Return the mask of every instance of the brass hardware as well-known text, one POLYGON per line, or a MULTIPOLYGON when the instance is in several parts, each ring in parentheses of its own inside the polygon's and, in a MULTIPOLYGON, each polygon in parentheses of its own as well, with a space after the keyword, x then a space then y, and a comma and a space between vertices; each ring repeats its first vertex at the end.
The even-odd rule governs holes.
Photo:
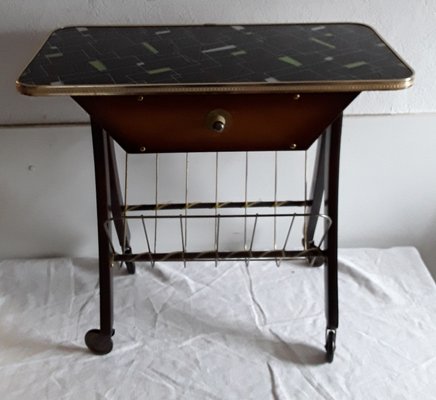
POLYGON ((301 94, 294 94, 293 99, 295 100, 299 100, 301 96, 299 95, 301 94))
POLYGON ((223 131, 225 128, 225 124, 226 122, 224 117, 220 115, 218 116, 217 116, 215 121, 213 122, 211 127, 212 127, 213 130, 219 133, 223 131))
POLYGON ((141 151, 139 152, 145 152, 146 151, 146 147, 142 146, 141 146, 139 150, 141 151))
POLYGON ((297 144, 293 143, 295 144, 291 144, 290 147, 290 149, 293 150, 297 148, 297 144))
POLYGON ((258 83, 240 84, 236 83, 222 84, 218 84, 207 86, 199 84, 190 84, 168 85, 155 86, 144 84, 80 85, 40 85, 24 84, 18 81, 16 83, 17 90, 22 94, 30 96, 45 96, 66 95, 70 96, 127 95, 134 95, 138 93, 156 94, 195 93, 284 93, 297 90, 304 93, 325 92, 354 92, 384 90, 399 90, 408 88, 412 86, 414 82, 414 74, 413 76, 403 79, 372 80, 302 82, 286 82, 281 85, 262 84, 258 83))
POLYGON ((138 102, 142 102, 144 98, 143 96, 138 96, 137 100, 138 102))
POLYGON ((221 133, 228 127, 231 120, 231 115, 227 111, 219 109, 210 111, 206 118, 206 124, 207 128, 217 133, 221 133))

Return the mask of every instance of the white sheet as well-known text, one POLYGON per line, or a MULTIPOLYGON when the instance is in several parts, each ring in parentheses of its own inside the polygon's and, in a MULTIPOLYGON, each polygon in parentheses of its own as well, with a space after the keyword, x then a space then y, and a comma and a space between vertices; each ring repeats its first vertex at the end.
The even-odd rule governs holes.
POLYGON ((127 276, 123 269, 115 275, 115 334, 113 352, 103 357, 90 354, 84 345, 83 336, 88 329, 98 327, 98 294, 96 261, 63 259, 5 261, 0 263, 0 399, 190 399, 311 399, 436 399, 436 295, 435 284, 414 248, 396 248, 387 250, 367 249, 340 250, 340 322, 335 359, 332 364, 324 364, 324 323, 323 268, 311 268, 299 263, 282 263, 278 269, 274 263, 252 262, 247 270, 244 263, 221 263, 217 268, 207 263, 160 264, 153 268, 139 264, 136 276, 127 276))

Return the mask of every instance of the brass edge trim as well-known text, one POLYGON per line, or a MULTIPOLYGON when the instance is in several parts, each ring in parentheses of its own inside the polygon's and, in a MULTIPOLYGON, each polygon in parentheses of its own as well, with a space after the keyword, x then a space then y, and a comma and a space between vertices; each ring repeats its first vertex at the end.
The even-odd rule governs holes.
POLYGON ((408 68, 411 74, 409 77, 400 80, 337 81, 283 82, 276 85, 271 83, 259 84, 259 82, 251 83, 234 83, 209 85, 191 84, 183 84, 176 86, 169 84, 156 86, 146 85, 73 85, 69 86, 39 85, 26 85, 16 80, 16 88, 21 94, 31 96, 72 95, 70 96, 109 95, 157 94, 180 93, 275 93, 297 91, 308 93, 320 91, 325 92, 332 92, 337 91, 342 92, 383 90, 399 90, 409 88, 414 84, 415 72, 372 26, 358 22, 324 22, 284 23, 252 23, 198 24, 186 25, 182 24, 132 25, 69 25, 55 29, 50 33, 19 75, 20 77, 45 44, 52 34, 60 30, 81 27, 105 28, 128 27, 190 27, 213 26, 231 26, 235 25, 252 26, 286 25, 359 25, 371 30, 398 59, 402 63, 408 68))
POLYGON ((22 94, 32 96, 54 96, 58 95, 79 96, 142 95, 161 94, 191 94, 198 93, 202 94, 211 93, 281 93, 298 92, 303 93, 326 92, 347 92, 364 91, 387 90, 398 90, 405 89, 413 85, 414 80, 414 76, 401 80, 369 81, 344 81, 294 82, 296 83, 285 82, 278 84, 264 83, 266 84, 252 83, 234 83, 205 85, 193 84, 175 85, 169 84, 156 86, 148 85, 79 85, 65 86, 43 85, 28 85, 16 82, 17 90, 22 94))
POLYGON ((57 122, 27 122, 13 123, 0 124, 0 129, 20 129, 31 128, 29 129, 38 128, 48 128, 56 126, 58 128, 63 128, 88 127, 90 124, 90 122, 84 122, 76 121, 78 122, 70 121, 61 121, 57 122))
POLYGON ((363 26, 373 31, 374 33, 384 44, 397 58, 410 72, 410 76, 407 78, 411 80, 411 82, 409 86, 406 87, 409 87, 413 85, 415 76, 415 72, 413 68, 401 57, 397 51, 390 46, 390 45, 378 31, 369 25, 362 23, 351 23, 354 25, 358 25, 363 26))
POLYGON ((25 94, 27 94, 22 92, 21 93, 20 87, 24 85, 19 82, 19 79, 23 74, 30 64, 36 57, 38 54, 42 49, 52 34, 58 30, 63 29, 61 28, 57 28, 49 33, 46 37, 46 38, 42 43, 42 44, 37 47, 35 45, 36 51, 35 49, 34 54, 27 63, 26 65, 19 75, 17 80, 16 81, 16 88, 20 93, 25 94))

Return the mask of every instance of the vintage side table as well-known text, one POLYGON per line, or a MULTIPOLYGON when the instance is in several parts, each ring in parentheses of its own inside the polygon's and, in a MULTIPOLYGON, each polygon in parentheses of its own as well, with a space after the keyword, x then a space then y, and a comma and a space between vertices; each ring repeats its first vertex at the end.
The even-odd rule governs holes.
POLYGON ((402 89, 413 85, 413 72, 371 28, 363 24, 331 23, 319 24, 169 26, 96 27, 70 27, 54 31, 17 81, 17 88, 23 94, 35 96, 69 95, 90 114, 94 154, 98 228, 100 303, 100 329, 90 330, 85 337, 86 346, 99 355, 112 351, 113 321, 112 262, 124 262, 129 272, 134 274, 136 261, 156 262, 182 260, 247 260, 259 258, 275 260, 305 258, 315 265, 324 264, 326 280, 326 349, 328 362, 333 360, 338 322, 337 235, 339 160, 342 112, 361 91, 402 89), (122 198, 113 141, 117 142, 128 154, 137 153, 203 152, 254 151, 301 151, 318 142, 311 193, 303 200, 252 202, 247 197, 241 202, 177 203, 130 205, 122 198), (289 217, 289 232, 296 217, 305 219, 301 249, 287 250, 287 239, 282 247, 256 252, 252 247, 257 221, 263 216, 247 212, 253 205, 275 211, 264 216, 289 217), (188 210, 213 209, 209 217, 215 220, 215 240, 211 251, 189 251, 184 236, 188 218, 204 218, 205 214, 170 216, 158 214, 163 209, 188 210), (181 248, 173 252, 159 252, 151 245, 145 215, 128 216, 133 211, 154 211, 155 227, 159 218, 180 218, 181 248), (251 233, 247 235, 246 226, 242 251, 232 252, 220 250, 220 219, 228 217, 217 212, 226 207, 241 208, 245 219, 251 218, 251 233), (143 222, 146 251, 132 249, 128 224, 136 218, 143 222), (327 227, 321 240, 315 244, 315 230, 321 217, 327 227), (302 213, 276 214, 277 207, 305 207, 302 213), (111 231, 116 232, 121 250, 116 250, 111 238, 111 231))

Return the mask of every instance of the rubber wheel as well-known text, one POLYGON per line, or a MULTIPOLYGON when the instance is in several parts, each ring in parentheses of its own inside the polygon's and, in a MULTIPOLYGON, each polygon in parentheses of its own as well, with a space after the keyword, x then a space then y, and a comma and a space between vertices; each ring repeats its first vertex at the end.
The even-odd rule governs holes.
POLYGON ((325 261, 325 257, 322 255, 320 255, 320 253, 319 249, 318 249, 314 247, 314 248, 308 250, 307 253, 306 258, 310 266, 315 267, 319 267, 323 265, 325 261))
POLYGON ((98 355, 103 355, 107 354, 111 352, 113 348, 113 342, 111 336, 112 335, 102 334, 100 330, 94 329, 87 332, 85 336, 85 342, 90 351, 98 355))
POLYGON ((323 265, 325 261, 324 257, 323 256, 309 255, 308 257, 307 255, 307 260, 310 266, 315 267, 319 267, 323 265))
MULTIPOLYGON (((125 262, 126 267, 129 274, 135 274, 136 268, 135 263, 133 262, 125 262)), ((124 254, 128 255, 131 254, 132 254, 132 250, 130 247, 126 247, 124 254)))
POLYGON ((136 268, 135 263, 133 262, 126 262, 126 267, 129 274, 135 274, 136 268))
POLYGON ((328 331, 326 337, 326 342, 325 346, 326 352, 326 360, 329 364, 330 363, 332 362, 334 358, 334 354, 336 346, 336 335, 334 331, 328 331))
POLYGON ((325 257, 322 255, 320 255, 321 252, 319 248, 315 246, 314 241, 308 242, 303 238, 302 241, 303 248, 306 249, 306 259, 309 265, 313 267, 319 267, 323 265, 325 261, 325 257))

